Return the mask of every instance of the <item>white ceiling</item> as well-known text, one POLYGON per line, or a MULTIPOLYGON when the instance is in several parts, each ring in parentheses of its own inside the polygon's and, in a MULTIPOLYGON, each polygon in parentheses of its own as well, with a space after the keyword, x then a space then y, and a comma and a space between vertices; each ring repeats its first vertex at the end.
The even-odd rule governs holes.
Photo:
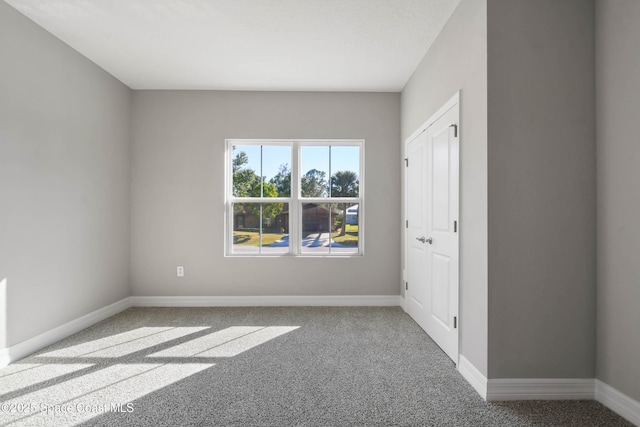
POLYGON ((400 91, 461 0, 4 0, 9 4, 133 89, 299 90, 338 91, 400 91))

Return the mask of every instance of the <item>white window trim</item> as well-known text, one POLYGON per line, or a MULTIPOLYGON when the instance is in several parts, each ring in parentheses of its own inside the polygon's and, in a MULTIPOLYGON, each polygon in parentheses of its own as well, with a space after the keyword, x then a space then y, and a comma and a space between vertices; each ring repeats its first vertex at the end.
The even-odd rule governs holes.
MULTIPOLYGON (((226 139, 224 172, 225 176, 225 190, 224 251, 226 257, 301 257, 324 258, 358 258, 364 256, 365 238, 365 161, 365 139, 226 139), (237 198, 232 196, 232 173, 233 145, 278 145, 291 147, 291 197, 263 198, 250 197, 246 198, 237 198), (342 146, 359 146, 359 197, 353 198, 302 198, 300 192, 302 174, 300 168, 301 146, 342 146), (231 207, 233 203, 266 203, 264 202, 283 203, 289 203, 289 230, 290 252, 285 254, 269 253, 233 253, 232 249, 233 237, 233 211, 231 207), (358 253, 317 253, 302 252, 301 242, 302 230, 302 220, 300 216, 300 209, 303 203, 355 203, 359 205, 358 222, 358 253)), ((329 180, 332 173, 329 169, 329 180)))

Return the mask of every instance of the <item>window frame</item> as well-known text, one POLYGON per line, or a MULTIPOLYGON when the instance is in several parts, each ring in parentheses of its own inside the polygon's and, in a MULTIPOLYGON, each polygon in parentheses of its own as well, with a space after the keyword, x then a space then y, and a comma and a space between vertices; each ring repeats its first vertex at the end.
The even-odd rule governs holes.
MULTIPOLYGON (((225 139, 225 192, 224 251, 226 257, 288 257, 341 258, 364 257, 365 179, 365 139, 225 139), (233 153, 233 146, 245 145, 274 146, 291 146, 291 195, 287 197, 233 197, 233 175, 232 171, 233 153), (357 146, 359 150, 358 197, 325 197, 319 198, 301 197, 301 181, 302 177, 301 164, 302 146, 322 146, 326 147, 341 146, 357 146), (262 253, 262 246, 259 246, 259 253, 233 253, 233 231, 234 222, 233 203, 288 203, 289 209, 289 253, 262 253), (331 245, 328 253, 302 252, 302 207, 302 203, 343 203, 358 204, 358 252, 331 252, 331 245)), ((328 178, 329 184, 332 175, 330 159, 329 164, 328 178)), ((342 221, 346 220, 346 212, 342 221)))

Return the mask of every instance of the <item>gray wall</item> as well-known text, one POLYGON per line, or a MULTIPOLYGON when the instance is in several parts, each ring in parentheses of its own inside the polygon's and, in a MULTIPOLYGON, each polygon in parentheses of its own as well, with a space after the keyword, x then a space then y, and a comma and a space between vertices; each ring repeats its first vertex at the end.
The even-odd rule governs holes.
POLYGON ((488 126, 489 292, 489 378, 593 378, 595 373, 595 140, 594 1, 576 0, 540 0, 532 1, 488 0, 488 126))
POLYGON ((597 106, 598 236, 597 377, 601 380, 640 402, 640 332, 640 264, 637 259, 640 252, 640 167, 640 134, 638 130, 638 120, 640 109, 640 16, 640 3, 636 0, 596 1, 596 72, 597 106))
POLYGON ((399 294, 400 239, 397 226, 400 216, 400 143, 400 94, 200 91, 135 91, 133 97, 132 250, 132 289, 134 295, 212 295, 216 296, 287 295, 394 295, 399 294), (224 166, 225 138, 365 138, 366 195, 365 257, 347 259, 278 257, 258 258, 224 257, 224 166), (185 265, 185 278, 176 278, 176 265, 185 265))
MULTIPOLYGON (((460 352, 485 375, 487 374, 487 158, 487 89, 486 0, 463 0, 458 7, 402 92, 402 147, 407 138, 460 89, 461 91, 460 203, 460 352)), ((404 235, 404 228, 400 228, 399 233, 404 235)))
POLYGON ((3 2, 0 2, 0 188, 0 281, 7 280, 7 328, 6 345, 13 345, 123 298, 129 294, 129 147, 130 90, 105 72, 3 2))

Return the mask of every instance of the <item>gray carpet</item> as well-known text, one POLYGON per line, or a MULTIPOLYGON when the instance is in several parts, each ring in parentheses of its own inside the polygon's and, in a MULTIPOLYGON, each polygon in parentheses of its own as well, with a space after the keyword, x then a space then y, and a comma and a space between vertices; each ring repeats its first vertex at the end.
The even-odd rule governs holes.
POLYGON ((53 345, 0 371, 0 399, 4 404, 0 416, 0 425, 87 426, 405 426, 626 426, 631 425, 595 401, 537 401, 485 403, 460 375, 450 360, 400 308, 138 308, 130 309, 53 345))

